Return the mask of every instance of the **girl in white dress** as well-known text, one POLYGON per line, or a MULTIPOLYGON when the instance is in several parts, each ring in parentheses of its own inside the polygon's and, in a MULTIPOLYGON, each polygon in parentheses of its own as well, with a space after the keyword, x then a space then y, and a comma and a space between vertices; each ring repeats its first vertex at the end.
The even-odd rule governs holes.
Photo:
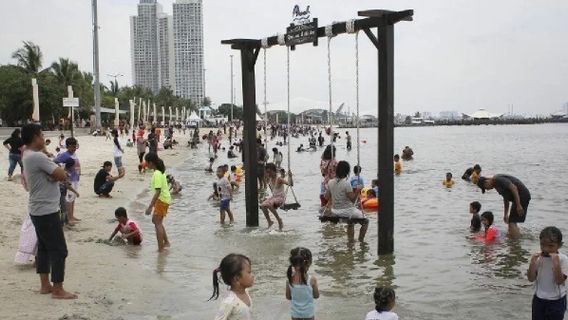
POLYGON ((230 290, 222 301, 218 311, 214 320, 252 320, 252 301, 246 290, 252 286, 254 281, 254 276, 251 269, 251 262, 249 258, 240 254, 228 254, 221 262, 218 268, 213 271, 213 286, 214 290, 210 300, 219 298, 219 284, 218 273, 221 273, 221 277, 224 283, 230 287, 230 290))
POLYGON ((365 320, 400 320, 397 314, 391 311, 394 307, 395 303, 395 293, 392 288, 384 287, 376 287, 374 294, 375 306, 375 310, 368 313, 365 320))

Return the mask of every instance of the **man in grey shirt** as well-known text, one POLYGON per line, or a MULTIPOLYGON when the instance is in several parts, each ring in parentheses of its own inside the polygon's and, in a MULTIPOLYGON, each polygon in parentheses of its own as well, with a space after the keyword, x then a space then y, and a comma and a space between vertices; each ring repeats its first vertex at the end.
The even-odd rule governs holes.
POLYGON ((42 151, 45 145, 43 134, 39 125, 35 124, 27 124, 21 130, 22 139, 26 147, 23 157, 23 162, 26 168, 24 174, 29 192, 29 213, 35 228, 38 240, 38 250, 36 260, 36 267, 41 283, 40 294, 51 294, 52 298, 59 299, 76 299, 77 295, 64 290, 63 285, 64 280, 65 260, 67 256, 67 248, 60 218, 60 200, 59 181, 65 181, 67 177, 64 170, 48 158, 42 151), (50 272, 53 285, 49 281, 50 272))

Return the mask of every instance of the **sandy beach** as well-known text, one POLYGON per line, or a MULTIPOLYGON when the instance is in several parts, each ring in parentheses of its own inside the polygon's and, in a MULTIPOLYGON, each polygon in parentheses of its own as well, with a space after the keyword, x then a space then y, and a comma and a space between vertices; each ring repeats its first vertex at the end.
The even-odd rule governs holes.
MULTIPOLYGON (((3 200, 0 218, 0 250, 1 290, 0 297, 3 302, 0 312, 0 319, 140 319, 140 313, 148 314, 148 319, 169 318, 159 312, 140 312, 140 306, 149 306, 156 305, 161 291, 169 285, 165 280, 156 277, 154 273, 139 266, 137 259, 129 259, 124 256, 123 251, 109 250, 109 246, 100 242, 108 238, 114 227, 114 210, 121 205, 128 209, 139 194, 149 189, 151 173, 139 174, 137 168, 138 161, 135 148, 125 147, 125 154, 123 160, 126 170, 126 176, 116 183, 112 193, 113 199, 101 199, 93 193, 93 179, 105 160, 112 161, 112 140, 107 140, 103 137, 78 136, 79 146, 77 153, 81 162, 81 182, 79 190, 80 196, 76 203, 76 214, 82 221, 72 228, 65 227, 65 234, 69 253, 66 263, 65 288, 79 294, 79 299, 72 301, 59 301, 51 299, 49 295, 38 295, 39 282, 33 266, 19 267, 14 264, 14 256, 17 250, 20 228, 27 211, 28 196, 20 183, 18 173, 13 181, 7 181, 6 176, 8 161, 7 149, 3 148, 0 154, 0 171, 2 175, 0 182, 0 196, 3 200), (127 315, 137 313, 136 317, 127 315)), ((188 135, 184 135, 176 133, 175 139, 179 142, 177 149, 159 151, 160 156, 170 169, 178 165, 184 160, 188 135)), ((154 230, 145 230, 144 242, 154 244, 155 240, 154 230)), ((48 148, 50 152, 55 152, 56 136, 45 136, 55 142, 48 148)), ((116 168, 113 167, 112 175, 117 175, 116 168)), ((125 145, 126 137, 121 141, 125 145)), ((136 247, 131 253, 136 254, 136 247)))

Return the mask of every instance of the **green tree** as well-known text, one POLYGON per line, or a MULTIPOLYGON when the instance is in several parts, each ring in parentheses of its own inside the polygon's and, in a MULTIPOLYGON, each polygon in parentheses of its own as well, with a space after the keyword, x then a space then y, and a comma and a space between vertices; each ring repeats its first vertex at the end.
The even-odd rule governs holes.
POLYGON ((12 58, 17 59, 17 66, 18 66, 28 73, 36 75, 39 73, 42 66, 42 60, 43 56, 41 50, 39 46, 30 41, 23 41, 23 47, 18 49, 12 54, 12 58))
MULTIPOLYGON (((227 103, 224 103, 219 106, 217 110, 217 114, 219 114, 223 116, 223 117, 227 117, 230 121, 234 120, 231 117, 231 104, 227 103)), ((243 111, 242 107, 237 106, 233 104, 233 113, 234 119, 241 120, 243 119, 243 111)))
POLYGON ((32 111, 32 94, 30 76, 24 69, 11 65, 7 65, 5 66, 0 66, 0 116, 8 126, 12 126, 16 125, 21 121, 30 118, 32 111))
POLYGON ((77 86, 82 79, 82 74, 79 70, 77 63, 71 61, 67 58, 59 58, 58 62, 53 62, 51 66, 51 70, 57 80, 66 90, 69 85, 73 86, 73 87, 77 86))

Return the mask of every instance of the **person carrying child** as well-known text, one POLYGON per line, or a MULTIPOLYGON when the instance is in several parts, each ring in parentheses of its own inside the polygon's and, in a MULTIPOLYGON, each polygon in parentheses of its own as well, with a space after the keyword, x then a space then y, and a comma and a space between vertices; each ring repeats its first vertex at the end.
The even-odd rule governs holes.
POLYGON ((171 202, 171 197, 165 173, 166 168, 163 161, 159 158, 157 154, 151 152, 145 155, 145 160, 149 168, 150 169, 154 170, 151 183, 151 187, 154 192, 151 202, 146 210, 145 214, 150 215, 153 211, 152 220, 155 226, 159 252, 163 252, 165 248, 171 246, 164 226, 163 221, 167 214, 169 206, 171 202))
POLYGON ((225 171, 224 166, 219 166, 217 169, 216 174, 218 178, 217 187, 219 191, 220 197, 220 223, 223 224, 225 223, 225 219, 226 213, 230 220, 230 224, 234 223, 234 218, 232 212, 230 208, 230 203, 232 199, 232 187, 230 182, 225 175, 225 171))
POLYGON ((229 291, 226 296, 222 301, 214 320, 252 320, 252 301, 247 291, 254 283, 254 276, 252 271, 250 258, 240 254, 229 254, 223 258, 218 268, 213 271, 213 293, 209 300, 216 300, 219 296, 219 282, 218 273, 220 273, 224 284, 229 286, 229 291))
POLYGON ((288 173, 288 181, 278 176, 278 172, 275 163, 268 163, 266 166, 266 174, 269 186, 272 192, 272 197, 269 198, 263 201, 260 206, 268 223, 269 228, 274 224, 270 217, 269 211, 272 213, 278 222, 279 230, 282 231, 283 227, 283 222, 278 214, 277 209, 285 203, 286 193, 284 185, 293 186, 292 173, 290 170, 288 173))
POLYGON ((532 302, 532 320, 563 320, 567 304, 565 283, 568 276, 568 257, 564 254, 558 251, 563 245, 561 231, 552 225, 543 229, 539 235, 541 252, 536 253, 532 255, 527 273, 527 277, 530 282, 536 282, 535 291, 532 302))
POLYGON ((287 271, 286 294, 286 298, 291 301, 291 320, 311 320, 315 319, 315 299, 318 299, 320 295, 317 280, 314 276, 309 275, 308 271, 312 263, 312 255, 310 249, 299 247, 291 250, 289 259, 290 265, 287 271))
POLYGON ((395 292, 392 288, 384 287, 376 287, 373 295, 375 303, 375 310, 369 312, 366 316, 365 320, 398 320, 399 318, 397 314, 391 311, 394 308, 396 299, 395 292))
POLYGON ((120 207, 115 210, 115 216, 118 221, 118 224, 108 240, 111 242, 118 232, 122 233, 121 234, 121 238, 126 240, 128 244, 133 245, 140 245, 142 241, 142 233, 137 223, 132 220, 128 219, 126 208, 120 207))

